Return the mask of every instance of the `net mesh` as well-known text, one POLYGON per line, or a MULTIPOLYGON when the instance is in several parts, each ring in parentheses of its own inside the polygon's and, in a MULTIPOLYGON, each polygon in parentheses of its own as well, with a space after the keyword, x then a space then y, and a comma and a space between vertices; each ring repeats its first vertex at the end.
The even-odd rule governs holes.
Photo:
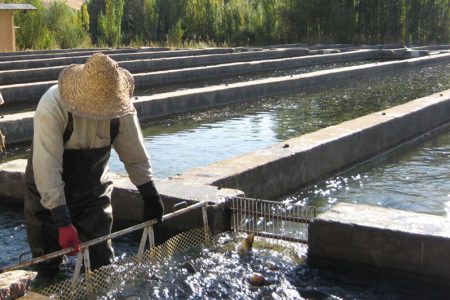
MULTIPOLYGON (((206 227, 202 227, 181 233, 161 244, 144 251, 143 256, 138 255, 123 257, 112 264, 101 268, 87 274, 81 274, 77 280, 65 280, 38 291, 43 296, 60 299, 93 299, 102 298, 116 288, 136 280, 148 278, 150 270, 157 264, 162 265, 166 263, 178 253, 200 246, 211 246, 213 239, 212 233, 206 227)), ((231 230, 239 232, 251 232, 261 237, 260 242, 266 244, 284 244, 292 246, 292 243, 298 245, 307 243, 307 231, 309 222, 316 214, 314 207, 301 206, 257 199, 245 198, 229 198, 226 205, 231 212, 231 230)))
POLYGON ((157 246, 145 251, 141 261, 140 262, 137 255, 121 259, 113 264, 98 269, 89 273, 89 275, 81 274, 78 280, 74 282, 71 280, 66 280, 47 287, 39 291, 39 294, 52 298, 63 299, 94 299, 110 290, 116 286, 123 284, 129 280, 135 280, 148 275, 148 267, 155 264, 162 264, 169 259, 175 254, 193 247, 209 244, 212 239, 212 235, 210 231, 203 228, 198 228, 178 234, 165 242, 157 246))

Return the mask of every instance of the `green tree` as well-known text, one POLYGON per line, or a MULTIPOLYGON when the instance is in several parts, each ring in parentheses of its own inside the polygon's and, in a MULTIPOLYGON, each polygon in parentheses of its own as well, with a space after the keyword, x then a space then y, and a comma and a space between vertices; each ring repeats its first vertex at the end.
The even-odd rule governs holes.
POLYGON ((157 30, 159 13, 158 10, 157 0, 130 0, 125 2, 124 13, 122 24, 123 42, 128 43, 139 40, 146 43, 148 42, 157 40, 157 30))
POLYGON ((89 32, 90 23, 90 19, 88 10, 88 6, 86 2, 84 2, 81 7, 80 14, 80 16, 82 27, 85 31, 85 32, 89 32))
POLYGON ((60 48, 75 48, 82 42, 85 37, 85 33, 81 21, 77 12, 67 6, 65 2, 59 1, 52 1, 49 6, 46 15, 46 19, 47 27, 53 34, 56 42, 60 48))
POLYGON ((145 27, 146 39, 150 41, 151 40, 157 40, 159 15, 158 2, 157 0, 144 0, 144 5, 145 21, 144 19, 145 27))
POLYGON ((14 15, 14 19, 15 25, 19 27, 17 31, 16 41, 19 49, 34 49, 49 48, 55 45, 54 44, 49 36, 49 33, 45 25, 45 10, 43 5, 40 0, 31 0, 27 2, 37 8, 37 10, 24 12, 17 11, 14 15))
POLYGON ((119 46, 121 43, 121 30, 122 20, 124 8, 124 0, 105 0, 105 12, 101 11, 98 16, 98 21, 97 27, 99 34, 99 38, 104 42, 111 46, 119 46))
POLYGON ((103 28, 102 24, 98 24, 99 18, 100 20, 99 16, 105 9, 105 1, 103 0, 91 0, 87 2, 88 7, 88 11, 90 18, 90 23, 89 30, 91 37, 92 40, 94 44, 97 44, 101 38, 101 34, 100 28, 103 28))
POLYGON ((157 27, 158 36, 158 40, 163 41, 167 40, 167 35, 172 28, 178 23, 184 13, 184 9, 186 0, 157 0, 157 3, 159 15, 158 28, 157 27))

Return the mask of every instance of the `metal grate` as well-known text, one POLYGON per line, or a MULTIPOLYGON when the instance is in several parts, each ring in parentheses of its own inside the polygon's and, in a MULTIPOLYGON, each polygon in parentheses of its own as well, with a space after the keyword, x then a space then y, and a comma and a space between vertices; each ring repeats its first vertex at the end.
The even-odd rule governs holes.
POLYGON ((274 240, 281 240, 306 244, 308 240, 308 225, 312 219, 316 216, 316 209, 311 206, 304 206, 265 200, 237 197, 227 198, 227 206, 231 212, 231 229, 237 232, 246 232, 274 240))

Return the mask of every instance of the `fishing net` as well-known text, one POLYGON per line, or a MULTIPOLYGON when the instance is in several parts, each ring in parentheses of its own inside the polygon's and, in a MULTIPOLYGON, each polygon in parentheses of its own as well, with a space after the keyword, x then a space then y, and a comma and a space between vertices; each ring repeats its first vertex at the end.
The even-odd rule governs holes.
MULTIPOLYGON (((190 230, 179 234, 159 245, 143 252, 140 250, 135 256, 122 257, 112 264, 90 272, 82 274, 75 279, 62 281, 38 291, 39 294, 53 298, 62 299, 114 299, 115 293, 133 282, 152 280, 152 276, 156 276, 152 271, 176 258, 180 253, 200 247, 205 248, 212 247, 214 238, 207 225, 206 215, 204 215, 204 227, 190 230)), ((230 210, 230 223, 232 231, 244 233, 253 233, 258 236, 258 243, 266 248, 277 246, 281 249, 293 248, 293 253, 298 252, 297 246, 306 244, 308 238, 307 231, 309 222, 315 215, 314 207, 300 206, 264 200, 237 197, 227 199, 226 207, 230 210)), ((144 230, 143 237, 149 233, 144 230)))
POLYGON ((91 272, 87 275, 82 273, 77 281, 66 280, 47 287, 42 290, 38 291, 39 294, 53 298, 60 299, 95 299, 120 285, 126 284, 126 282, 138 280, 150 276, 148 271, 154 264, 162 264, 171 258, 174 254, 191 248, 209 244, 212 239, 212 234, 203 228, 199 228, 181 233, 171 238, 162 244, 145 251, 140 262, 137 255, 121 259, 114 263, 91 272))

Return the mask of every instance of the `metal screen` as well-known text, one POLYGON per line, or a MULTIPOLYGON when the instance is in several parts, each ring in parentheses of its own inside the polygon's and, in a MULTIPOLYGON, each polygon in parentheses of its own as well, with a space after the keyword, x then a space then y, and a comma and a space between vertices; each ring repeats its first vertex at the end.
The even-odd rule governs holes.
POLYGON ((312 219, 316 216, 316 209, 311 206, 303 206, 272 201, 248 198, 236 197, 231 198, 227 198, 227 206, 231 211, 231 229, 237 232, 245 232, 275 240, 281 240, 306 244, 308 240, 308 225, 312 219))

